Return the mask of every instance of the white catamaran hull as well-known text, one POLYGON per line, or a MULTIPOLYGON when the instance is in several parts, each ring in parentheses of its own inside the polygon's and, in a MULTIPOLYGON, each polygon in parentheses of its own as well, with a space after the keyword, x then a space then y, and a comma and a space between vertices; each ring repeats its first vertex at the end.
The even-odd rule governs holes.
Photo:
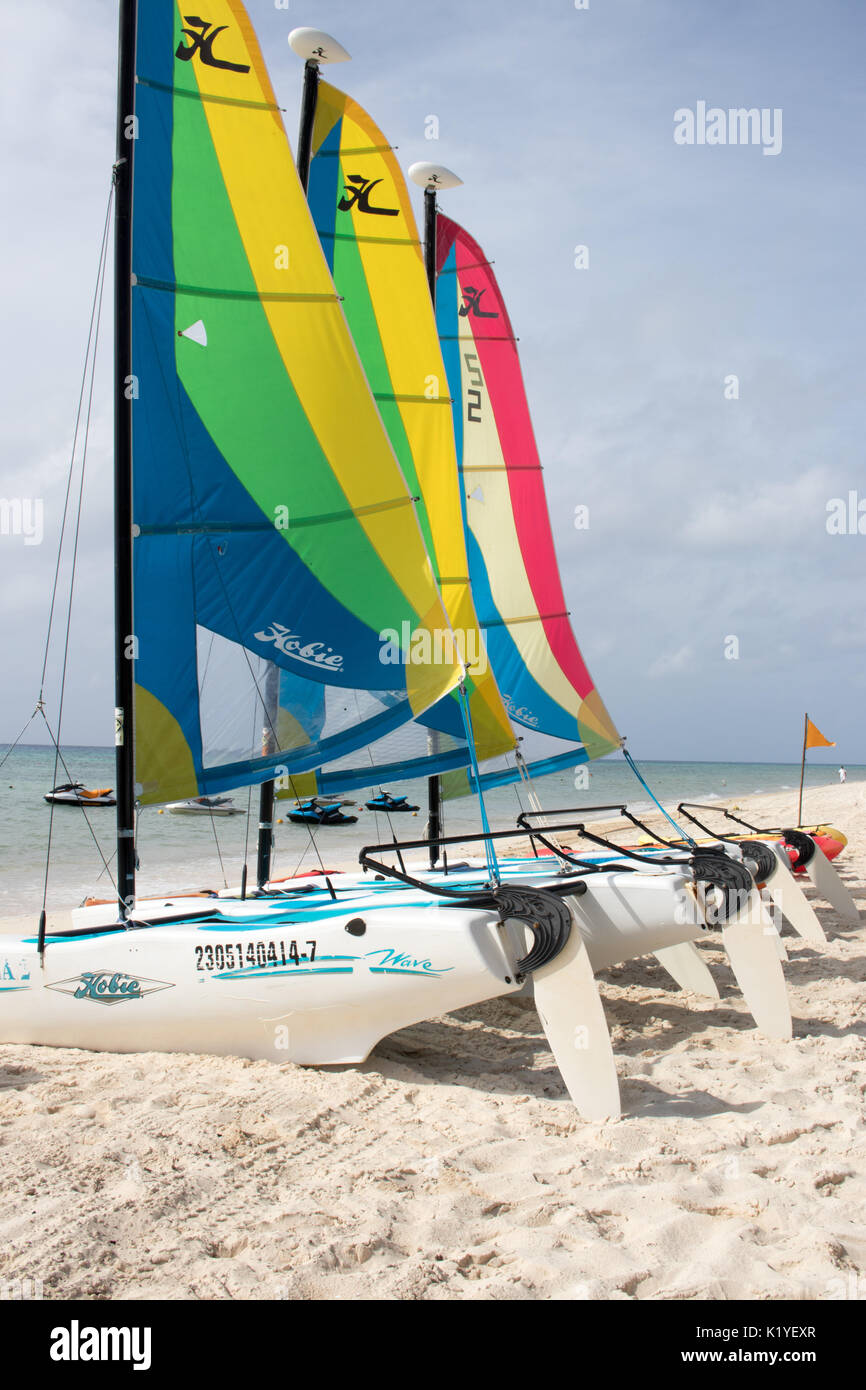
MULTIPOLYGON (((380 1039, 402 1028, 471 1004, 519 991, 524 981, 517 963, 526 955, 536 929, 506 911, 432 899, 420 891, 345 875, 336 880, 337 902, 317 883, 291 898, 210 903, 199 898, 141 902, 133 929, 113 929, 111 906, 99 905, 75 913, 75 934, 50 936, 41 969, 34 938, 3 940, 0 1041, 126 1052, 199 1052, 314 1065, 362 1062, 380 1039)), ((599 873, 562 900, 571 923, 568 943, 533 975, 538 1012, 569 1093, 586 1119, 620 1113, 614 1056, 593 970, 649 953, 681 953, 706 932, 704 915, 684 873, 599 873)), ((752 917, 722 934, 751 1011, 775 1036, 791 1030, 779 958, 764 930, 766 920, 755 893, 752 917)), ((517 894, 540 886, 523 882, 517 894)))
POLYGON ((4 980, 13 986, 0 993, 0 1037, 2 1041, 124 1052, 197 1052, 313 1064, 361 1062, 382 1037, 412 1023, 517 989, 513 965, 504 951, 496 912, 410 909, 365 912, 362 920, 350 910, 313 922, 235 913, 225 920, 166 924, 48 941, 44 970, 40 969, 35 941, 3 940, 4 980))

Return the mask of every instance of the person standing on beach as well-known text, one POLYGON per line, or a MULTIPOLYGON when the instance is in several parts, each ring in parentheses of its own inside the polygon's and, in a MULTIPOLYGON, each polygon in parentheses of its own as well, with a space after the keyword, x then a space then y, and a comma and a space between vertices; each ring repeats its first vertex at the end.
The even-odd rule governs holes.
POLYGON ((838 771, 839 779, 840 783, 845 783, 847 779, 847 775, 845 767, 841 766, 838 771))

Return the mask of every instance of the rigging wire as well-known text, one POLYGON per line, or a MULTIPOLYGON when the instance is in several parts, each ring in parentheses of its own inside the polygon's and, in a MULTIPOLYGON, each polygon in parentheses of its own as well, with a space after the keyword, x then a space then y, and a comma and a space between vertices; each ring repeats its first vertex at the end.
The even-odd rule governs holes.
POLYGON ((214 838, 221 873, 223 877, 224 887, 228 887, 227 879, 216 827, 216 818, 211 807, 209 818, 214 838))
MULTIPOLYGON (((87 813, 87 806, 81 803, 79 806, 103 866, 99 876, 104 872, 108 872, 113 886, 117 886, 111 876, 110 865, 115 855, 112 855, 110 860, 106 860, 104 851, 98 840, 92 823, 87 813)), ((41 712, 51 741, 66 776, 72 782, 72 775, 66 763, 59 745, 59 729, 57 740, 43 710, 41 712)), ((56 783, 56 760, 55 762, 55 785, 56 783)), ((53 804, 50 810, 53 816, 53 804)), ((51 816, 49 822, 49 828, 51 823, 51 816)))
MULTIPOLYGON (((319 865, 320 870, 323 875, 327 875, 319 848, 315 833, 315 823, 306 821, 302 824, 307 831, 310 842, 310 846, 313 850, 319 865)), ((296 876, 297 873, 306 856, 307 848, 304 848, 295 866, 295 871, 292 877, 296 876)))
POLYGON ((684 831, 662 805, 651 789, 639 770, 628 750, 623 745, 622 752, 629 766, 636 777, 657 807, 677 832, 681 839, 693 847, 696 847, 696 842, 688 833, 684 831))
POLYGON ((565 867, 568 861, 565 852, 566 847, 562 846, 555 833, 555 828, 544 810, 528 767, 518 747, 515 751, 515 757, 520 778, 527 792, 527 798, 531 809, 534 814, 543 817, 541 828, 548 830, 547 838, 554 848, 561 865, 565 867))
MULTIPOLYGON (((483 830, 486 836, 491 836, 482 789, 470 712, 465 684, 462 680, 458 688, 460 708, 467 742, 471 759, 471 768, 474 778, 483 830)), ((491 839, 487 838, 484 842, 485 855, 492 884, 500 884, 500 873, 495 848, 491 839)))
POLYGON ((42 701, 40 700, 15 740, 11 743, 3 757, 0 761, 0 769, 4 765, 6 761, 23 737, 32 722, 42 710, 42 701))
MULTIPOLYGON (((114 194, 113 182, 108 199, 99 256, 70 460, 48 622, 37 712, 41 712, 55 749, 53 785, 57 785, 57 765, 62 765, 71 783, 73 779, 66 765, 60 744, 69 652, 74 585, 81 525, 83 494, 95 381, 102 301, 106 276, 107 254, 114 194), (44 689, 62 557, 72 491, 77 446, 83 413, 84 419, 81 459, 62 660, 56 738, 44 710, 44 689)), ((44 928, 50 868, 55 805, 52 801, 50 808, 40 924, 40 956, 44 955, 44 928)), ((89 829, 106 869, 107 863, 85 809, 81 806, 89 829)))
MULTIPOLYGON (((381 813, 378 808, 374 808, 374 814, 376 826, 376 835, 379 836, 378 822, 380 814, 384 814, 386 818, 389 833, 392 841, 397 841, 397 833, 395 832, 390 813, 387 808, 381 813)), ((369 760, 371 769, 375 771, 375 765, 370 744, 366 744, 366 750, 369 760)), ((361 721, 361 716, 357 690, 354 690, 354 697, 359 724, 361 721)), ((379 789, 384 796, 384 790, 380 784, 379 789)))
MULTIPOLYGON (((226 874, 216 827, 216 817, 212 806, 208 806, 209 818, 215 844, 221 873, 223 877, 224 887, 228 887, 226 874)), ((200 693, 204 691, 208 671, 215 641, 216 633, 212 632, 204 667, 199 684, 200 693)))
MULTIPOLYGON (((90 396, 88 402, 87 423, 89 427, 96 353, 96 342, 98 338, 101 303, 104 285, 108 243, 115 190, 113 177, 108 196, 96 280, 92 302, 85 356, 76 415, 57 554, 40 684, 39 703, 43 698, 49 650, 69 506, 76 453, 85 393, 89 358, 91 375, 90 396)), ((86 457, 86 434, 84 448, 86 457)))

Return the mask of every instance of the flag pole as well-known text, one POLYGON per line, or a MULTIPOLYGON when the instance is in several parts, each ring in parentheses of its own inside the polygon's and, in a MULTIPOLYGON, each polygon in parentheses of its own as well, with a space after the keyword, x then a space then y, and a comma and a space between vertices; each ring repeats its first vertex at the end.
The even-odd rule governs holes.
POLYGON ((802 810, 804 783, 805 765, 806 750, 808 733, 808 714, 806 713, 804 717, 804 735, 801 768, 797 825, 802 825, 802 810))

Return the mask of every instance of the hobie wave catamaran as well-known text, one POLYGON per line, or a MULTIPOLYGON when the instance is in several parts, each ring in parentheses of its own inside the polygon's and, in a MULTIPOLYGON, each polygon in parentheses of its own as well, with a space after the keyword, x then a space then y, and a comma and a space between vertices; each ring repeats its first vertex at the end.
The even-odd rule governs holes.
MULTIPOLYGON (((538 820, 540 807, 531 790, 531 776, 557 771, 611 750, 602 740, 609 736, 604 707, 597 703, 575 715, 574 694, 590 682, 572 634, 559 579, 541 473, 512 325, 491 262, 469 232, 440 213, 434 220, 438 269, 437 320, 452 396, 464 494, 473 591, 492 662, 514 722, 566 745, 566 750, 526 766, 516 754, 517 767, 480 775, 482 789, 520 780, 526 784, 538 820), (526 612, 535 615, 527 628, 526 612)), ((814 913, 783 867, 782 847, 796 870, 802 865, 821 893, 847 920, 860 920, 849 893, 827 860, 839 851, 831 836, 823 837, 819 828, 761 831, 730 815, 727 827, 710 831, 683 802, 677 810, 706 838, 700 842, 686 832, 660 841, 666 850, 711 846, 749 861, 795 929, 814 942, 824 938, 814 913)), ((466 773, 449 778, 452 795, 470 790, 466 773)), ((648 829, 624 808, 601 807, 608 814, 617 810, 646 835, 648 829)), ((424 185, 436 167, 420 165, 413 172, 424 185)), ((627 752, 629 765, 652 796, 627 752)), ((435 200, 435 185, 424 193, 429 202, 435 200)), ((574 815, 574 807, 558 815, 574 815)))
MULTIPOLYGON (((389 143, 361 107, 319 79, 319 64, 348 56, 326 34, 302 29, 290 35, 290 44, 307 60, 299 155, 302 180, 309 178, 309 203, 368 377, 404 469, 414 479, 427 513, 440 584, 464 586, 465 553, 454 549, 461 530, 452 488, 458 468, 452 435, 442 429, 442 389, 445 371, 432 319, 430 293, 435 288, 435 210, 428 195, 426 268, 405 185, 389 143), (444 572, 435 541, 445 536, 452 548, 452 560, 444 572)), ((527 676, 521 686, 520 671, 531 658, 544 670, 548 706, 556 708, 559 735, 579 742, 567 755, 570 764, 617 748, 620 740, 598 697, 578 651, 562 600, 541 486, 532 489, 533 502, 539 499, 549 554, 534 568, 544 570, 543 600, 556 611, 538 610, 519 544, 505 546, 505 569, 517 567, 510 594, 493 620, 501 626, 527 624, 528 640, 510 641, 511 677, 521 690, 540 688, 527 676)), ((597 874, 578 885, 587 938, 607 936, 609 948, 629 956, 657 948, 671 971, 684 983, 712 985, 687 943, 696 931, 678 919, 677 898, 692 867, 687 855, 668 859, 619 853, 590 857, 578 865, 561 858, 563 875, 597 874), (626 902, 636 933, 623 932, 616 894, 626 902), (643 883, 635 869, 652 870, 654 884, 643 883), (617 873, 604 877, 605 860, 617 873)), ((318 790, 348 790, 391 777, 443 772, 485 757, 471 736, 460 745, 451 732, 423 754, 406 752, 406 728, 368 747, 360 759, 343 758, 318 770, 308 786, 318 790)), ((452 874, 447 884, 434 876, 412 877, 401 862, 395 878, 415 889, 455 897, 484 886, 485 876, 452 874)), ((506 872, 549 878, 551 865, 511 859, 506 872)), ((341 893, 372 891, 347 875, 328 880, 341 893)), ((441 842, 434 832, 428 840, 393 849, 429 848, 432 863, 441 842)), ((445 733, 438 708, 419 722, 445 733)), ((434 188, 460 182, 438 168, 434 188)), ((299 779, 291 778, 285 795, 300 790, 299 779)), ((455 391, 455 416, 462 408, 462 391, 455 391)), ((388 873, 384 865, 367 856, 367 865, 388 873)), ((284 882, 267 885, 272 893, 284 891, 284 882)), ((304 718, 299 701, 293 701, 293 714, 304 718)), ((748 893, 753 881, 746 872, 742 888, 748 893)))
MULTIPOLYGON (((544 772, 609 752, 620 742, 579 655, 564 605, 513 335, 496 286, 477 282, 489 263, 462 230, 444 219, 446 238, 437 237, 435 193, 460 181, 440 166, 416 166, 411 172, 425 186, 427 271, 431 291, 435 285, 433 248, 439 240, 447 256, 458 238, 468 244, 469 256, 452 255, 451 300, 443 299, 445 328, 440 324, 462 460, 463 504, 484 500, 481 483, 470 493, 466 480, 474 473, 493 474, 490 505, 474 529, 467 528, 473 591, 498 680, 504 674, 520 695, 507 697, 508 710, 527 724, 573 742, 567 753, 537 769, 544 772), (462 319, 470 315, 485 321, 460 331, 462 319), (456 346, 468 340, 475 354, 456 346)), ((420 276, 420 245, 399 168, 386 139, 359 105, 318 78, 319 64, 348 56, 320 31, 298 30, 289 42, 307 60, 299 164, 307 174, 306 142, 311 145, 310 204, 365 367, 398 452, 409 449, 406 404, 418 427, 431 397, 395 393, 394 367, 406 377, 405 341, 422 342, 426 328, 426 295, 420 276)), ((382 743, 369 750, 359 764, 346 759, 317 771, 312 785, 334 789, 357 788, 384 776, 411 775, 471 763, 471 750, 451 745, 422 760, 396 761, 382 743)), ((785 907, 794 927, 814 940, 821 935, 816 918, 775 853, 730 845, 721 851, 760 872, 777 904, 785 907)), ((684 945, 664 952, 664 964, 680 983, 712 993, 715 988, 693 950, 684 945)), ((581 856, 583 865, 662 869, 659 861, 608 846, 606 853, 581 856)), ((428 847, 432 865, 443 842, 435 836, 432 797, 429 841, 390 846, 395 853, 428 847)), ((652 906, 644 902, 646 951, 664 899, 657 895, 652 906)), ((435 891, 434 877, 407 874, 401 859, 396 879, 435 891)), ((539 874, 539 862, 511 859, 507 873, 539 874)), ((518 770, 479 778, 490 785, 529 775, 518 761, 518 770)), ((440 475, 450 476, 455 461, 440 438, 440 475)), ((425 383, 440 381, 439 369, 427 347, 425 383)), ((605 884, 596 878, 582 904, 597 903, 605 884)), ((635 907, 643 886, 633 878, 623 891, 635 907)), ((469 876, 451 873, 451 883, 469 886, 473 866, 466 865, 469 876)), ((561 856, 564 873, 576 861, 561 856)), ((421 371, 409 378, 417 392, 421 371)), ((608 931, 612 920, 601 912, 608 931)))
MULTIPOLYGON (((431 431, 447 446, 447 405, 388 365, 388 387, 359 356, 305 200, 304 149, 298 178, 252 26, 238 0, 213 0, 206 21, 170 0, 122 0, 115 223, 117 907, 85 907, 63 931, 42 918, 36 935, 3 940, 10 984, 0 999, 0 1040, 117 1050, 205 1051, 310 1063, 358 1061, 388 1032, 461 1006, 516 991, 531 976, 541 1019, 567 1088, 582 1112, 595 1117, 618 1113, 616 1071, 592 969, 648 951, 680 951, 703 933, 712 904, 751 1008, 766 1031, 785 1035, 791 1025, 779 961, 760 914, 739 910, 738 890, 755 906, 754 880, 741 863, 712 854, 628 855, 624 863, 506 861, 503 880, 488 830, 476 837, 489 852, 486 874, 421 883, 365 854, 382 879, 312 881, 253 898, 136 900, 135 807, 224 793, 237 786, 299 778, 407 730, 422 730, 424 770, 464 767, 514 742, 494 678, 465 639, 478 627, 469 572, 454 539, 440 534, 460 493, 436 468, 431 431), (398 418, 408 444, 394 444, 398 418), (394 661, 382 661, 385 632, 394 661)), ((349 179, 341 198, 359 217, 370 184, 349 179)))
POLYGON ((137 902, 135 808, 304 772, 421 716, 468 680, 455 648, 434 640, 452 629, 410 490, 381 423, 315 233, 252 26, 238 0, 213 0, 205 21, 169 0, 121 3, 117 159, 115 167, 115 464, 117 839, 117 908, 85 908, 68 931, 49 927, 44 911, 35 935, 5 938, 0 1040, 125 1051, 193 1050, 314 1063, 361 1060, 382 1036, 409 1023, 519 988, 533 974, 543 1021, 567 1086, 587 1114, 616 1113, 616 1079, 608 1044, 589 1059, 574 1047, 575 1028, 606 1038, 587 952, 568 905, 577 885, 493 885, 440 905, 406 895, 387 905, 312 891, 306 901, 137 902), (310 686, 338 689, 313 740, 271 727, 268 752, 256 747, 252 732, 261 717, 263 667, 310 686), (380 633, 428 634, 427 660, 382 666, 380 633))
MULTIPOLYGON (((330 37, 316 30, 295 30, 288 41, 306 62, 299 160, 317 230, 344 303, 349 324, 396 451, 424 497, 433 496, 427 519, 434 540, 446 536, 453 556, 437 575, 461 573, 467 568, 489 659, 513 722, 546 735, 567 751, 528 769, 516 754, 516 767, 474 778, 473 764, 494 756, 489 741, 455 740, 453 731, 422 757, 407 754, 408 727, 366 749, 361 759, 344 758, 316 771, 309 784, 319 790, 339 791, 421 773, 442 773, 449 794, 507 782, 604 756, 622 742, 593 684, 574 637, 559 577, 538 459, 511 324, 487 257, 467 233, 437 212, 437 193, 461 181, 439 165, 414 165, 409 174, 425 189, 425 257, 403 177, 392 148, 366 111, 344 93, 319 79, 319 65, 348 56, 330 37), (457 501, 444 499, 458 477, 466 547, 456 549, 457 501), (451 398, 456 438, 442 429, 443 382, 451 398), (439 349, 431 311, 431 297, 437 309, 439 349)), ((438 856, 436 799, 433 795, 428 830, 431 867, 438 856)), ((799 897, 793 884, 788 886, 789 900, 799 897)))

